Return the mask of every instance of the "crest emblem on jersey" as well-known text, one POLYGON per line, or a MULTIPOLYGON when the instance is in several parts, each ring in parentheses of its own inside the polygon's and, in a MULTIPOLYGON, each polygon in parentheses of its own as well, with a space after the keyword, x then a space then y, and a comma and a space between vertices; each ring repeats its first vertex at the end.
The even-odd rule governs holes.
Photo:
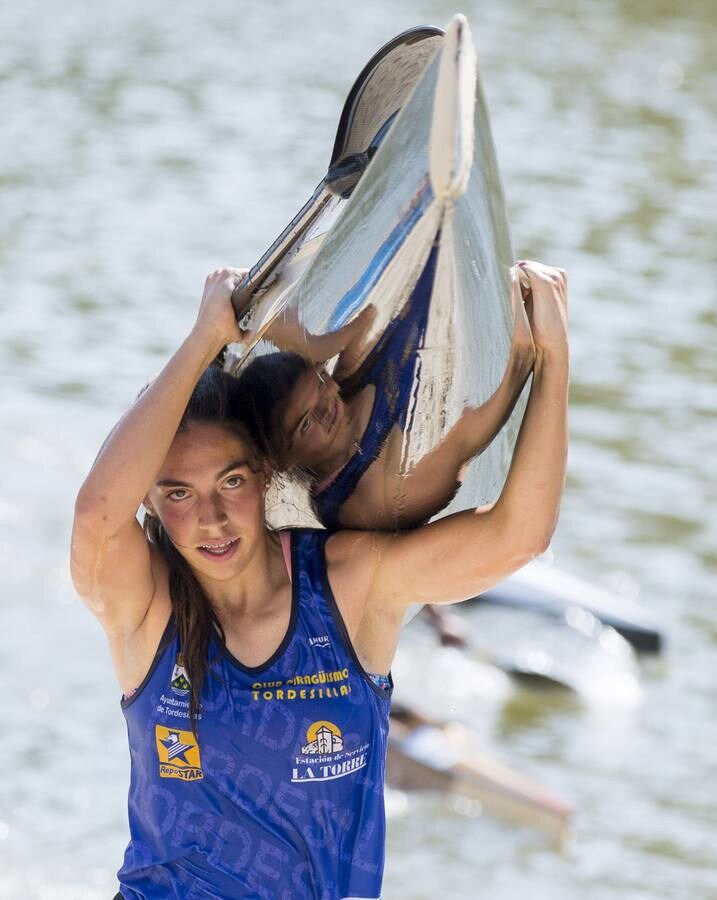
POLYGON ((367 765, 369 744, 367 742, 346 749, 341 729, 334 723, 324 720, 311 723, 306 734, 306 744, 301 746, 299 755, 295 756, 292 771, 292 783, 333 780, 352 774, 367 765))
POLYGON ((163 778, 177 778, 187 781, 202 780, 203 774, 198 743, 192 732, 168 727, 156 724, 154 729, 159 760, 159 775, 163 778))
POLYGON ((341 730, 333 723, 326 721, 319 721, 313 723, 307 731, 307 744, 301 747, 301 751, 302 755, 321 754, 331 753, 343 750, 343 741, 341 730))
POLYGON ((177 654, 177 655, 170 682, 171 689, 176 693, 181 695, 185 695, 189 693, 191 685, 184 667, 182 653, 177 654))

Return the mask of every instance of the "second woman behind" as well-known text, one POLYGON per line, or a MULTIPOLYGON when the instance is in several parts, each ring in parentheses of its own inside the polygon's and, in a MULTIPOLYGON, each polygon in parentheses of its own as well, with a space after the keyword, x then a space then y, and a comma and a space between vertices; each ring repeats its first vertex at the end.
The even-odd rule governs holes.
POLYGON ((373 321, 371 305, 340 332, 318 338, 301 329, 293 316, 277 320, 268 333, 269 339, 283 350, 254 358, 240 374, 248 415, 256 424, 254 439, 276 471, 302 476, 308 488, 314 513, 325 527, 388 530, 411 528, 424 523, 449 504, 460 486, 465 465, 485 450, 509 418, 534 364, 535 349, 517 283, 514 278, 514 332, 508 363, 501 384, 483 405, 466 409, 446 436, 406 472, 402 470, 402 457, 406 432, 421 425, 409 419, 409 406, 416 387, 427 322, 429 291, 422 281, 433 277, 434 252, 409 299, 372 347, 367 345, 365 334, 373 321), (340 354, 331 375, 325 365, 328 352, 340 354))

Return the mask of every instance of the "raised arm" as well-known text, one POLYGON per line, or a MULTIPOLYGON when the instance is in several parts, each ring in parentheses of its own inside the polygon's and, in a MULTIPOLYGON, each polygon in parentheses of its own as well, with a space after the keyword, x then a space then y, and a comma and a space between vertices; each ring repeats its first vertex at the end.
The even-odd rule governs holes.
POLYGON ((536 349, 536 354, 531 392, 504 489, 496 503, 486 511, 463 511, 416 530, 393 535, 377 534, 362 536, 354 532, 337 535, 333 552, 339 593, 352 596, 351 579, 357 579, 365 593, 366 608, 381 609, 388 616, 399 616, 407 605, 417 602, 431 603, 454 602, 472 597, 508 576, 547 548, 556 525, 565 475, 567 448, 568 347, 567 334, 567 285, 563 271, 528 262, 521 264, 530 277, 531 295, 525 303, 536 349))
POLYGON ((336 371, 340 370, 346 374, 353 369, 361 358, 359 350, 365 344, 365 336, 375 317, 375 308, 369 304, 364 310, 339 329, 323 334, 312 334, 300 322, 297 310, 293 307, 288 307, 276 318, 267 331, 265 337, 273 343, 278 349, 295 353, 314 363, 323 363, 339 354, 336 371))
POLYGON ((191 332, 163 369, 120 420, 104 442, 76 500, 71 555, 71 572, 76 589, 107 630, 129 634, 141 623, 150 605, 155 589, 158 560, 152 558, 150 547, 136 518, 136 514, 167 454, 191 394, 200 376, 224 345, 242 339, 228 299, 243 270, 221 269, 207 278, 197 320, 191 332))
MULTIPOLYGON (((514 280, 514 331, 509 360, 501 383, 489 399, 479 407, 466 409, 458 421, 443 439, 405 474, 398 473, 398 463, 386 467, 384 492, 377 502, 384 502, 383 498, 391 498, 391 514, 396 527, 406 529, 425 521, 447 506, 456 494, 462 480, 461 472, 466 463, 484 451, 508 420, 534 365, 535 349, 529 324, 516 276, 514 280)), ((369 504, 364 501, 363 512, 368 528, 380 526, 370 524, 372 518, 366 508, 369 504)), ((359 523, 362 512, 356 512, 356 500, 350 514, 359 523)))

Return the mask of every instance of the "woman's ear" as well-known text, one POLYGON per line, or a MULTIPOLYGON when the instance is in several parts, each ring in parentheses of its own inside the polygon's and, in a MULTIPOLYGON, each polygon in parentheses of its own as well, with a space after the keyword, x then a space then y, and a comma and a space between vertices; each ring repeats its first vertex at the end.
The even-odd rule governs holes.
POLYGON ((156 517, 156 512, 147 494, 141 503, 147 513, 151 516, 156 517))

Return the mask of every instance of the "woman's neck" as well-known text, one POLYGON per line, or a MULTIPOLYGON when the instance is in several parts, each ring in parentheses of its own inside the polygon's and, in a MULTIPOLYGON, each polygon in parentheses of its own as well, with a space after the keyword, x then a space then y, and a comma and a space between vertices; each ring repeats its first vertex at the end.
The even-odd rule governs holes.
POLYGON ((253 616, 266 606, 282 587, 288 583, 288 575, 278 534, 265 528, 255 546, 249 550, 247 563, 236 577, 225 581, 211 579, 202 574, 195 573, 196 578, 218 617, 220 622, 243 616, 253 616))

